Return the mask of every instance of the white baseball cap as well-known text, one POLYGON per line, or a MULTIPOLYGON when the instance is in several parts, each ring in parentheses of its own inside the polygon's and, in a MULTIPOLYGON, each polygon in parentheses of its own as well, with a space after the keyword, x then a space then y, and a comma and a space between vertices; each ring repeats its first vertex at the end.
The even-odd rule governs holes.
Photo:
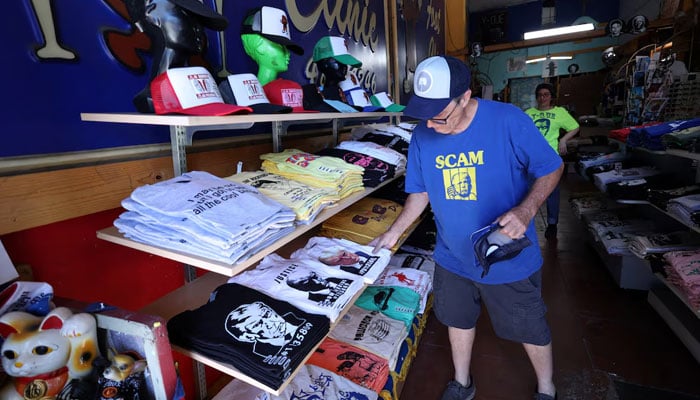
POLYGON ((151 93, 155 114, 167 114, 174 113, 205 116, 217 116, 233 114, 246 114, 253 111, 250 107, 226 104, 221 96, 214 78, 204 67, 186 67, 169 69, 154 78, 150 85, 151 93))
POLYGON ((469 68, 462 60, 449 56, 434 56, 424 60, 417 66, 414 76, 413 94, 404 110, 404 114, 422 120, 427 120, 437 115, 444 110, 451 101, 465 93, 470 88, 471 74, 469 68))
POLYGON ((304 51, 302 47, 293 42, 290 35, 290 21, 286 13, 282 10, 277 8, 266 6, 250 9, 243 20, 242 34, 258 34, 266 38, 285 47, 291 51, 299 55, 303 55, 304 51))
POLYGON ((263 88, 255 74, 249 73, 230 75, 223 81, 219 85, 220 92, 223 98, 226 103, 249 107, 253 109, 253 113, 262 114, 287 113, 292 112, 292 108, 283 105, 271 104, 268 99, 263 88))

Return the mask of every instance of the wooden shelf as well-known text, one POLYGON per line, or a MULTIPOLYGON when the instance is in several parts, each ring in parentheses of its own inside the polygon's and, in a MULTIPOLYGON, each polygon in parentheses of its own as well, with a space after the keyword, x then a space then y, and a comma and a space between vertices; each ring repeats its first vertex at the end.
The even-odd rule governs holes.
POLYGON ((373 119, 385 117, 397 117, 403 114, 392 112, 359 112, 355 113, 298 113, 276 114, 254 114, 219 116, 162 115, 139 113, 80 113, 82 121, 153 125, 194 127, 213 126, 220 126, 220 129, 227 129, 225 125, 251 125, 257 123, 303 121, 310 123, 336 119, 373 119))
POLYGON ((312 223, 305 225, 298 225, 293 232, 278 240, 249 258, 239 263, 230 264, 190 254, 143 243, 127 238, 114 227, 110 227, 97 232, 97 237, 107 241, 166 258, 229 277, 237 275, 258 262, 266 255, 277 250, 291 241, 310 230, 344 209, 403 175, 403 170, 396 173, 395 178, 388 180, 373 188, 368 188, 363 191, 347 197, 330 207, 326 208, 319 213, 312 223))

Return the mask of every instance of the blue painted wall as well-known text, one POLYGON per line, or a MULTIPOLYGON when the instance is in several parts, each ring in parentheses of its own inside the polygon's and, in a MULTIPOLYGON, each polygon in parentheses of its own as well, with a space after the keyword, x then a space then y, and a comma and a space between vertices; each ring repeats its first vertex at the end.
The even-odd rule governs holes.
MULTIPOLYGON (((4 40, 2 64, 0 70, 5 78, 4 87, 7 94, 3 125, 4 131, 0 157, 31 155, 99 149, 112 147, 169 142, 168 127, 86 122, 80 120, 80 112, 136 112, 131 99, 148 84, 151 65, 150 41, 129 20, 123 0, 15 0, 3 3, 5 8, 0 19, 0 31, 4 40), (53 43, 52 50, 38 50, 53 43), (45 7, 51 12, 42 14, 41 7, 45 7), (39 21, 38 15, 50 16, 39 21)), ((193 60, 192 65, 204 65, 220 77, 232 73, 257 72, 257 64, 244 52, 240 37, 240 28, 244 14, 251 8, 266 5, 285 10, 290 17, 291 39, 305 49, 303 57, 292 53, 288 71, 278 75, 305 85, 316 77, 315 66, 311 61, 313 47, 320 37, 328 35, 343 36, 348 39, 350 53, 364 63, 357 74, 366 86, 376 92, 389 91, 388 73, 385 2, 354 0, 260 0, 234 1, 204 0, 204 4, 215 10, 217 4, 223 4, 222 14, 230 21, 221 38, 218 32, 208 30, 208 48, 204 56, 193 60), (304 18, 291 19, 291 8, 296 8, 304 18)), ((423 1, 417 26, 422 39, 428 37, 434 52, 444 52, 444 33, 427 22, 428 8, 444 10, 444 0, 423 1)), ((252 131, 225 132, 197 134, 197 138, 226 135, 244 135, 252 131)), ((427 55, 428 44, 421 40, 416 50, 421 58, 427 55)), ((437 13, 438 20, 432 24, 443 25, 442 14, 437 13)), ((253 130, 266 128, 257 126, 253 130)))

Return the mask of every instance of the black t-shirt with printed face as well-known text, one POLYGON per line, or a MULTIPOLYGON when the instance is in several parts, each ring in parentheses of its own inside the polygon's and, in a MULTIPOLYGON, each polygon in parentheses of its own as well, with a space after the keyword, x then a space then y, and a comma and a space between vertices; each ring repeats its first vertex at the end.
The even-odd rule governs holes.
POLYGON ((330 322, 327 317, 302 311, 283 301, 275 299, 258 291, 236 283, 229 283, 221 286, 215 290, 213 299, 195 310, 189 310, 179 314, 169 320, 168 325, 169 337, 174 344, 196 351, 212 359, 230 364, 248 376, 275 389, 296 369, 311 350, 328 333, 330 322))

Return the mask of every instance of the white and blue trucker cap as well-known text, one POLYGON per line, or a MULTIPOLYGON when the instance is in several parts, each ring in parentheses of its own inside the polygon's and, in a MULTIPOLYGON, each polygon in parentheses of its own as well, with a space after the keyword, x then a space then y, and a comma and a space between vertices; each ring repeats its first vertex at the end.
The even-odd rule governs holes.
POLYGON ((445 109, 450 101, 462 95, 470 88, 471 74, 467 65, 459 59, 449 56, 433 56, 424 60, 417 66, 414 76, 413 94, 403 112, 407 116, 413 117, 422 120, 427 120, 437 115, 445 109))

